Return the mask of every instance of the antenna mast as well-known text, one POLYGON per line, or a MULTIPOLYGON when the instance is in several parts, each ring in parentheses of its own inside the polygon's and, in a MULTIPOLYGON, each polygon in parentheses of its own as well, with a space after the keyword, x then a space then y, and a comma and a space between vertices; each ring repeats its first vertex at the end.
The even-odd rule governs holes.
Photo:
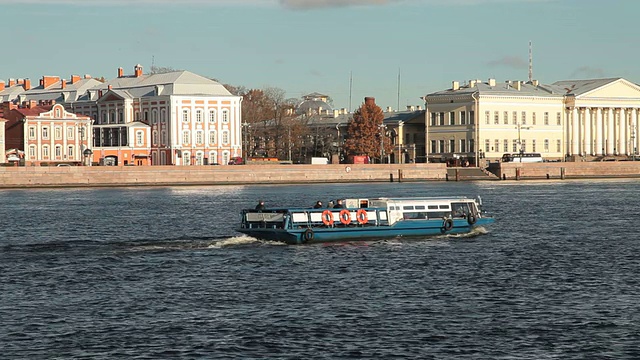
POLYGON ((349 106, 348 111, 351 112, 352 110, 351 105, 352 107, 351 99, 352 101, 352 71, 350 71, 349 88, 349 106))
POLYGON ((528 73, 529 79, 529 83, 532 83, 533 79, 533 69, 532 50, 532 43, 533 42, 529 41, 529 75, 528 73))
POLYGON ((398 81, 397 98, 397 111, 400 111, 400 76, 401 76, 400 67, 398 70, 398 81))

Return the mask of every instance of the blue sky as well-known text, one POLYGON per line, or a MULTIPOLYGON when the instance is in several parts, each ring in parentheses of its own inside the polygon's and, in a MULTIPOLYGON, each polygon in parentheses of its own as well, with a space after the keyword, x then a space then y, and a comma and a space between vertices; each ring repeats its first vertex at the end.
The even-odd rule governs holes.
POLYGON ((286 96, 296 98, 311 92, 320 92, 332 96, 334 108, 357 108, 366 96, 373 96, 381 107, 404 108, 408 105, 420 105, 422 95, 450 87, 453 80, 464 82, 470 79, 528 80, 528 43, 533 41, 533 76, 544 84, 566 79, 621 77, 640 84, 640 30, 637 25, 640 1, 630 0, 243 0, 0 0, 0 17, 4 34, 3 51, 0 60, 0 79, 29 78, 36 83, 42 75, 56 75, 67 79, 73 74, 115 77, 120 66, 130 75, 135 64, 141 63, 146 72, 152 65, 188 70, 230 84, 252 88, 278 87, 286 91, 286 96))

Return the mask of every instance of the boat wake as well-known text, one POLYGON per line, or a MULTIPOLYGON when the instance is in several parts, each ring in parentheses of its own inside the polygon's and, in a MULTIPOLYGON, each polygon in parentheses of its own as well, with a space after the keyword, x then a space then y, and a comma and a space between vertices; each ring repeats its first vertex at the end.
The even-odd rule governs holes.
POLYGON ((223 239, 210 244, 207 248, 223 248, 235 246, 254 245, 272 245, 281 246, 286 244, 280 242, 260 240, 249 236, 244 235, 242 236, 237 236, 223 239))

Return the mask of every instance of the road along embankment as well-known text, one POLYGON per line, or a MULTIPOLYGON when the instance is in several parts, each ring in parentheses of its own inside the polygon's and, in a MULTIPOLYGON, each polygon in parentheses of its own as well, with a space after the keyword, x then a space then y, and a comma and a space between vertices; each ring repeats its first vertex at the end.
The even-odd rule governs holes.
POLYGON ((76 167, 0 167, 0 188, 63 187, 112 186, 157 186, 180 185, 224 185, 249 184, 324 183, 372 182, 446 180, 446 164, 361 164, 347 165, 340 165, 253 165, 231 166, 122 166, 118 167, 104 166, 76 167))
POLYGON ((616 161, 608 162, 569 162, 521 163, 507 163, 493 164, 489 167, 498 177, 504 180, 549 179, 574 179, 597 178, 626 178, 640 177, 640 161, 616 161))

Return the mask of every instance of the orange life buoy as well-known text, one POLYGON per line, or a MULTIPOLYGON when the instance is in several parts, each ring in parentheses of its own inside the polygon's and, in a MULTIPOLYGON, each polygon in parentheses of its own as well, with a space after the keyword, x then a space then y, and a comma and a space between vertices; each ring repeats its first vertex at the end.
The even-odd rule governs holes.
POLYGON ((322 221, 324 225, 328 226, 332 226, 334 223, 333 215, 331 211, 329 210, 324 210, 322 214, 322 221))
POLYGON ((351 221, 351 215, 349 210, 345 209, 342 209, 339 214, 340 222, 345 225, 348 225, 351 221))
POLYGON ((368 222, 368 216, 366 210, 362 209, 359 209, 357 212, 356 216, 358 223, 363 224, 369 223, 368 222))

